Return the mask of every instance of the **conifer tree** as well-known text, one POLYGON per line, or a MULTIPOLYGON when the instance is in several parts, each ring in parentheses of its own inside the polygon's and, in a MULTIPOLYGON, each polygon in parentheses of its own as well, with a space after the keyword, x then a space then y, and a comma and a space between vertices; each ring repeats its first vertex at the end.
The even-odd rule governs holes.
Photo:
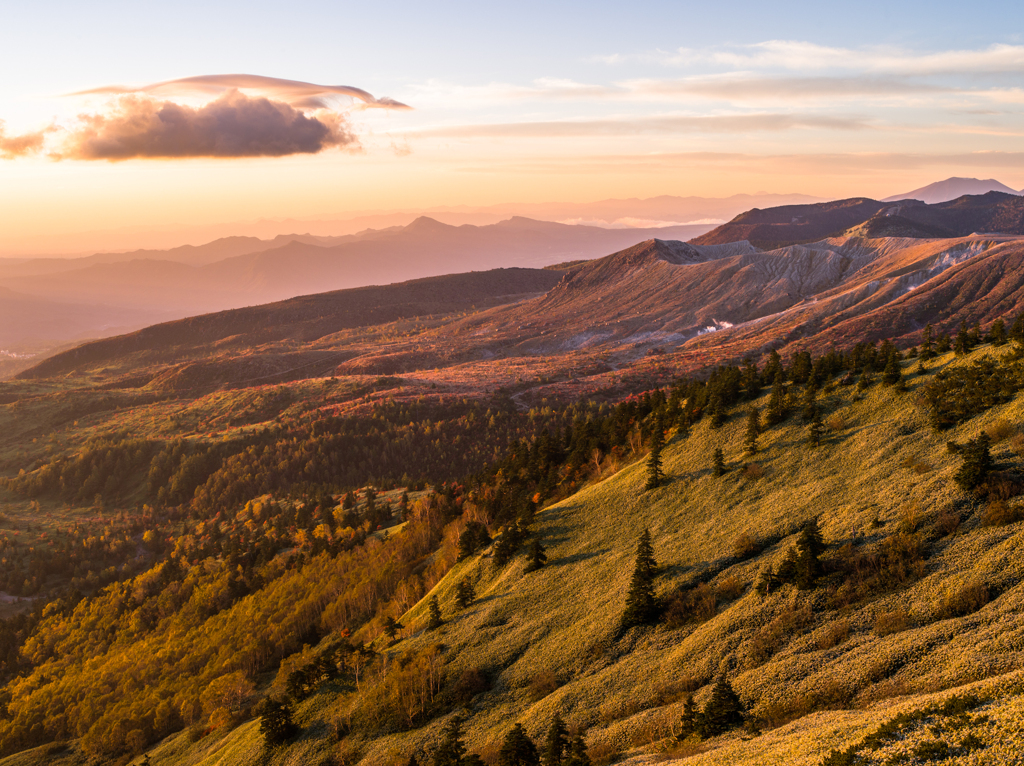
POLYGON ((723 733, 736 726, 742 725, 745 719, 743 705, 729 682, 723 674, 719 676, 704 709, 699 717, 699 733, 705 737, 712 737, 723 733))
POLYGON ((801 415, 804 422, 811 422, 819 413, 819 408, 817 402, 817 387, 813 381, 809 381, 805 389, 802 403, 803 407, 801 415))
POLYGON ((890 355, 883 372, 882 377, 882 381, 884 385, 898 387, 902 380, 902 371, 899 363, 897 354, 890 355))
POLYGON ((683 740, 698 731, 699 716, 700 714, 695 705, 692 694, 686 697, 680 721, 680 732, 678 739, 683 740))
POLYGON ((536 747, 532 741, 526 734, 521 724, 517 723, 507 735, 499 751, 498 758, 498 766, 539 766, 540 761, 536 747))
POLYGON ((456 606, 460 609, 466 609, 475 599, 475 589, 471 578, 467 575, 458 582, 456 590, 456 606))
POLYGON ((428 605, 429 619, 427 629, 432 630, 439 628, 443 625, 442 615, 436 595, 431 597, 428 605))
POLYGON ((760 375, 754 362, 747 358, 744 363, 741 381, 745 396, 747 399, 752 401, 758 398, 762 387, 760 375))
POLYGON ((825 429, 820 412, 816 409, 808 431, 808 445, 813 448, 819 447, 825 434, 825 429))
POLYGON ((982 334, 979 320, 976 321, 968 333, 968 350, 972 350, 980 344, 982 339, 982 334))
POLYGON ((997 318, 991 326, 987 335, 987 340, 994 345, 999 346, 1004 345, 1007 339, 1006 334, 1005 323, 1001 318, 997 318))
POLYGON ((755 407, 751 407, 748 413, 746 433, 744 443, 746 454, 753 455, 757 453, 757 440, 761 430, 761 420, 759 410, 755 407))
POLYGON ((419 766, 419 762, 416 758, 415 753, 412 754, 411 753, 407 762, 406 766, 419 766))
POLYGON ((864 366, 857 384, 858 390, 863 391, 865 390, 874 384, 873 369, 870 363, 864 366))
POLYGON ((1009 333, 1009 339, 1020 344, 1024 344, 1024 313, 1022 313, 1014 320, 1009 333))
POLYGON ((781 358, 777 351, 773 349, 769 354, 769 358, 762 373, 762 380, 766 383, 771 381, 773 385, 779 380, 783 372, 783 367, 781 358))
POLYGON ((982 484, 994 465, 990 452, 991 438, 983 431, 980 436, 975 439, 969 441, 961 447, 960 453, 963 463, 953 478, 963 490, 971 490, 982 484))
POLYGON ((709 405, 709 424, 712 429, 718 429, 725 423, 725 410, 721 396, 716 390, 712 395, 709 405))
POLYGON ((385 620, 384 629, 385 633, 391 641, 394 641, 398 633, 404 626, 392 616, 389 615, 385 620))
POLYGON ((545 766, 561 766, 566 756, 569 746, 568 730, 560 715, 556 712, 546 737, 543 762, 545 766))
POLYGON ((787 414, 786 397, 786 392, 783 380, 783 374, 780 367, 775 377, 771 394, 767 408, 765 420, 768 426, 773 426, 778 424, 785 420, 787 414))
POLYGON ((932 328, 932 324, 927 324, 922 334, 920 354, 920 360, 927 361, 935 357, 935 352, 933 347, 932 328))
POLYGON ((297 728, 293 721, 290 707, 282 702, 268 697, 260 704, 260 733, 264 736, 264 741, 267 746, 274 747, 285 743, 295 735, 297 728))
POLYGON ((958 356, 965 355, 970 349, 970 341, 966 327, 966 323, 962 321, 954 341, 953 346, 954 353, 958 356))
POLYGON ((648 624, 655 620, 659 612, 659 605, 654 593, 653 583, 657 572, 657 565, 654 557, 649 530, 645 529, 641 535, 637 549, 634 570, 626 600, 626 605, 621 620, 621 627, 624 631, 636 626, 648 624))
POLYGON ((796 567, 795 578, 797 586, 804 589, 813 587, 815 580, 823 574, 820 558, 825 548, 816 516, 804 524, 796 544, 796 567))
POLYGON ((721 477, 726 471, 724 454, 721 448, 716 448, 713 454, 713 461, 712 472, 715 477, 721 477))
POLYGON ((564 762, 564 766, 591 766, 591 761, 585 744, 583 732, 577 732, 572 738, 569 745, 569 751, 568 756, 564 762))
POLYGON ((664 443, 663 429, 659 419, 654 428, 652 436, 651 447, 647 462, 647 475, 645 489, 650 490, 656 488, 662 484, 664 479, 661 454, 664 443))
POLYGON ((442 741, 433 756, 433 766, 462 766, 466 749, 462 736, 461 728, 462 720, 457 714, 446 724, 442 733, 442 741))
POLYGON ((535 537, 530 547, 529 556, 529 561, 525 569, 527 573, 535 571, 543 567, 547 560, 545 550, 539 539, 535 537))
POLYGON ((944 333, 937 338, 936 345, 936 351, 939 353, 945 353, 951 350, 951 340, 948 334, 944 333))

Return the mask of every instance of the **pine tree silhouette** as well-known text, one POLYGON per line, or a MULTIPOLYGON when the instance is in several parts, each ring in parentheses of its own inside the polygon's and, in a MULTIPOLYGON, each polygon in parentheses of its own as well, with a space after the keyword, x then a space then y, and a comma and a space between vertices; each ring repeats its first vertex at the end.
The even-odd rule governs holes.
POLYGON ((524 572, 532 572, 541 568, 547 561, 545 550, 539 539, 535 537, 530 547, 529 560, 524 572))
POLYGON ((745 719, 743 705, 724 674, 719 677, 703 710, 698 719, 698 732, 704 737, 716 736, 736 726, 742 725, 745 719))
POLYGON ((724 454, 721 448, 716 448, 713 454, 713 463, 712 472, 715 477, 723 476, 726 471, 724 456, 724 454))
POLYGON ((927 361, 935 357, 932 334, 932 324, 927 324, 922 334, 920 353, 920 360, 927 361))
POLYGON ((433 766, 462 766, 464 756, 466 752, 466 748, 463 742, 461 729, 462 719, 457 715, 445 725, 442 734, 442 741, 433 755, 433 766))
POLYGON ((521 724, 517 723, 506 737, 499 751, 498 758, 498 766, 539 766, 540 762, 536 747, 532 741, 526 734, 521 724))
POLYGON ((456 604, 459 609, 466 609, 475 599, 475 590, 471 578, 467 575, 458 582, 456 590, 456 604))
POLYGON ((293 721, 290 707, 286 704, 272 698, 266 698, 261 705, 262 710, 259 728, 266 745, 273 747, 283 744, 293 737, 298 731, 293 721))
POLYGON ((652 436, 651 447, 647 462, 647 476, 645 489, 650 490, 656 488, 662 484, 664 480, 661 455, 664 443, 663 427, 659 419, 654 428, 652 436))
POLYGON ((436 595, 431 597, 428 607, 429 613, 428 630, 433 630, 442 626, 443 625, 443 621, 441 612, 436 595))
POLYGON ((568 730, 560 715, 556 713, 546 737, 543 762, 545 766, 561 766, 566 756, 569 746, 568 730))
POLYGON ((819 447, 825 434, 825 427, 822 421, 820 412, 816 411, 812 419, 808 432, 808 446, 815 448, 819 447))
POLYGON ((968 442, 962 446, 960 452, 963 462, 954 477, 957 484, 964 490, 972 490, 982 484, 994 465, 990 452, 991 438, 983 431, 980 436, 968 442))
POLYGON ((748 414, 746 431, 744 443, 746 454, 753 455, 757 453, 757 440, 761 430, 761 420, 759 410, 752 406, 748 414))
POLYGON ((578 732, 573 736, 569 745, 569 753, 567 758, 564 762, 564 766, 591 766, 591 761, 585 744, 583 732, 578 732))
POLYGON ((657 570, 649 531, 645 529, 641 535, 637 548, 634 571, 627 596, 625 609, 621 619, 621 627, 623 631, 638 626, 654 622, 660 611, 658 602, 654 594, 653 583, 657 570))
POLYGON ((765 420, 768 426, 774 426, 784 421, 787 415, 786 392, 782 370, 780 366, 775 376, 771 394, 767 408, 765 420))

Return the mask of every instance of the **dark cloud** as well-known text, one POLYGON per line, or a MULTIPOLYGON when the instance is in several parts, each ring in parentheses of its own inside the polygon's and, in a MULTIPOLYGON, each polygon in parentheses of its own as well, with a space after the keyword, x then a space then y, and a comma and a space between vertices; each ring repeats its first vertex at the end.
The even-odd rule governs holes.
POLYGON ((117 100, 109 113, 80 115, 78 124, 70 133, 62 149, 53 155, 57 158, 96 160, 122 160, 134 158, 245 157, 273 157, 297 154, 314 154, 329 148, 358 145, 345 119, 337 113, 324 112, 308 115, 286 103, 265 98, 253 98, 236 91, 228 91, 216 100, 197 108, 141 96, 125 96, 117 100))
POLYGON ((0 121, 0 158, 11 159, 37 153, 41 150, 46 136, 52 129, 48 128, 40 131, 14 136, 10 136, 6 134, 3 121, 0 121))
POLYGON ((376 98, 366 91, 356 87, 340 85, 334 86, 247 74, 227 74, 223 75, 204 75, 165 81, 140 87, 106 86, 79 92, 71 95, 121 95, 138 93, 155 94, 217 94, 233 90, 254 90, 295 107, 316 109, 328 107, 331 97, 342 96, 357 99, 367 107, 402 109, 410 109, 407 105, 386 97, 376 98))

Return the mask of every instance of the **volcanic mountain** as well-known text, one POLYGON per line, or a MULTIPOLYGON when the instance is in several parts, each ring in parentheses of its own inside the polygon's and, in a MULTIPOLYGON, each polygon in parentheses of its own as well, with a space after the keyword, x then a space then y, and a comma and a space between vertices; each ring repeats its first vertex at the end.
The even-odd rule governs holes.
POLYGON ((992 191, 982 195, 963 196, 951 201, 930 205, 914 199, 891 203, 859 198, 809 205, 794 205, 746 212, 708 233, 691 240, 691 244, 718 244, 745 240, 764 250, 795 244, 805 244, 845 234, 874 237, 891 236, 924 238, 939 237, 960 237, 978 233, 1024 234, 1024 197, 992 191))
POLYGON ((933 183, 906 193, 895 195, 885 198, 882 202, 890 202, 908 199, 919 200, 929 204, 951 201, 965 195, 982 195, 992 191, 1016 195, 1021 193, 993 179, 982 180, 973 178, 966 178, 952 177, 943 181, 933 183))

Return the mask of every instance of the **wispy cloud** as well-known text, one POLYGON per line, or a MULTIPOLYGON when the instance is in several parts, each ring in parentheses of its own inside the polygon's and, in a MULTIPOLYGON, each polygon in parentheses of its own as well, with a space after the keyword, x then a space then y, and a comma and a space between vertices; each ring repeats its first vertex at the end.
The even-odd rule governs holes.
POLYGON ((827 116, 763 113, 757 114, 695 116, 657 116, 638 118, 615 118, 580 120, 521 122, 435 127, 413 132, 421 136, 461 138, 517 137, 526 138, 551 138, 653 134, 773 132, 795 129, 862 130, 872 127, 869 119, 855 116, 827 116))
POLYGON ((700 48, 680 48, 674 51, 654 51, 635 54, 618 54, 596 57, 596 61, 614 64, 636 61, 686 67, 711 66, 735 70, 763 70, 770 69, 819 71, 832 70, 861 71, 909 75, 967 74, 974 73, 1014 73, 1024 71, 1024 45, 995 44, 978 50, 952 50, 922 53, 901 49, 881 47, 847 48, 821 45, 805 41, 772 40, 754 44, 700 48))
POLYGON ((143 94, 171 96, 204 95, 218 95, 234 90, 253 91, 301 109, 315 109, 330 108, 333 99, 339 96, 357 100, 367 108, 408 109, 412 107, 387 97, 376 98, 366 91, 352 86, 336 85, 322 85, 306 82, 248 74, 199 75, 135 87, 110 85, 68 94, 73 96, 143 94))

